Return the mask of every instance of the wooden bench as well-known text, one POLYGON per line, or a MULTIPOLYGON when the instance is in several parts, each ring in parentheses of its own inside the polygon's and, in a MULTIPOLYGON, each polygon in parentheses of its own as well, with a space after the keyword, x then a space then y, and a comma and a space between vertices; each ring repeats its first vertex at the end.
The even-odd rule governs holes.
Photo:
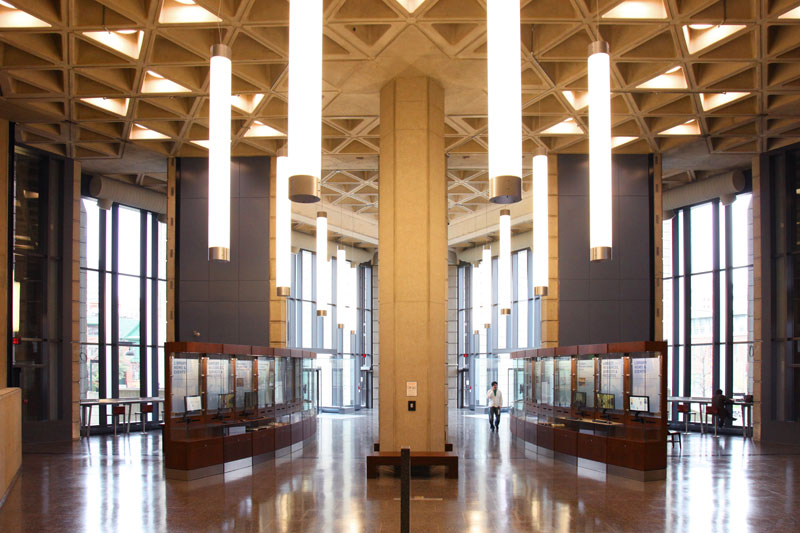
MULTIPOLYGON (((458 455, 451 452, 425 452, 421 451, 417 452, 411 451, 411 466, 445 466, 447 469, 446 477, 452 479, 458 479, 458 455)), ((396 452, 379 452, 366 456, 367 478, 378 478, 378 466, 400 466, 400 451, 396 452)))

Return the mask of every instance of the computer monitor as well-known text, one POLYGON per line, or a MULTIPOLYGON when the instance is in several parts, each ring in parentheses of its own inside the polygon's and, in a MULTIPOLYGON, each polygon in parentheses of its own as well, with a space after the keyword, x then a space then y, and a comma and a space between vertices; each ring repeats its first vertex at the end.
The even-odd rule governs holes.
POLYGON ((217 395, 219 399, 218 402, 218 410, 230 409, 234 409, 234 393, 225 393, 217 395))
POLYGON ((649 396, 642 396, 630 395, 629 398, 629 411, 640 413, 638 412, 648 413, 650 412, 649 405, 649 396))
POLYGON ((576 391, 572 394, 574 395, 573 400, 573 408, 578 409, 582 409, 586 406, 586 402, 587 398, 586 392, 576 391))
POLYGON ((597 393, 598 407, 602 409, 615 409, 615 395, 611 393, 597 393))
POLYGON ((255 410, 257 406, 257 391, 244 391, 244 409, 249 412, 255 410))
POLYGON ((194 395, 190 396, 184 396, 185 406, 185 415, 199 414, 202 410, 202 399, 201 395, 194 395))

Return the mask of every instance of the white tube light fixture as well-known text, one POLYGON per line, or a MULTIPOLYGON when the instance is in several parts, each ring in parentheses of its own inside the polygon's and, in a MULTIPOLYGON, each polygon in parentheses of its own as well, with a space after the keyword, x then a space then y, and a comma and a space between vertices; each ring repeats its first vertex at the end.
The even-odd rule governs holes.
POLYGON ((327 229, 327 214, 323 211, 318 211, 316 221, 316 265, 317 309, 316 316, 327 316, 327 309, 330 298, 330 290, 331 274, 329 268, 328 254, 327 229))
POLYGON ((492 261, 491 246, 487 243, 482 250, 481 270, 480 274, 482 283, 482 300, 481 304, 482 310, 482 317, 484 329, 488 329, 491 325, 492 289, 492 261))
POLYGON ((611 259, 612 243, 612 195, 611 150, 610 97, 610 63, 608 43, 600 40, 590 44, 588 64, 589 101, 590 203, 590 261, 605 261, 611 259))
POLYGON ((288 196, 288 183, 290 168, 288 156, 281 156, 276 158, 276 277, 277 296, 289 297, 291 288, 291 203, 288 196))
POLYGON ((293 169, 289 184, 289 196, 292 201, 302 203, 311 203, 320 201, 321 150, 322 65, 322 0, 290 0, 289 46, 288 156, 293 160, 293 169))
POLYGON ((520 39, 520 9, 519 2, 507 0, 487 0, 487 50, 489 163, 490 201, 494 203, 507 204, 518 202, 522 197, 522 145, 520 39))
POLYGON ((20 299, 21 295, 21 283, 18 281, 13 281, 12 290, 12 335, 18 335, 20 332, 20 315, 21 303, 20 299))
POLYGON ((544 296, 548 295, 549 273, 549 223, 548 158, 546 154, 542 152, 533 157, 532 166, 533 198, 532 202, 534 223, 533 224, 533 282, 535 295, 544 296))
POLYGON ((344 330, 348 317, 346 309, 346 303, 347 297, 344 293, 346 284, 345 281, 349 270, 346 258, 346 249, 340 244, 337 248, 337 291, 336 300, 338 328, 344 330))
POLYGON ((227 45, 218 44, 211 46, 210 77, 209 128, 208 217, 208 243, 210 260, 226 262, 230 261, 230 205, 231 189, 230 174, 231 140, 231 49, 227 45))
POLYGON ((500 211, 499 226, 499 237, 498 280, 498 305, 501 315, 510 315, 511 309, 511 266, 510 233, 510 210, 504 209, 500 211))

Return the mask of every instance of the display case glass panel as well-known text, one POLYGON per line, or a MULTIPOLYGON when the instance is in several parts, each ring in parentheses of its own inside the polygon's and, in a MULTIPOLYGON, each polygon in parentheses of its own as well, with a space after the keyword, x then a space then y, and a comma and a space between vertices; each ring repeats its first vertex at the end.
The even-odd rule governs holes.
POLYGON ((235 388, 235 404, 237 410, 248 410, 252 411, 256 406, 256 400, 253 389, 253 359, 249 357, 242 357, 235 360, 236 379, 235 388))
POLYGON ((286 358, 278 357, 275 360, 275 373, 277 377, 274 384, 275 396, 275 402, 277 406, 284 404, 284 384, 283 377, 285 377, 286 358))
POLYGON ((171 359, 171 377, 172 381, 171 398, 172 412, 173 416, 182 416, 186 411, 186 403, 185 398, 200 395, 200 366, 201 360, 199 354, 186 354, 176 353, 171 359))
POLYGON ((552 405, 554 404, 554 358, 546 358, 542 361, 541 368, 541 403, 552 405))
POLYGON ((231 370, 231 365, 232 361, 227 356, 214 354, 208 356, 206 363, 206 408, 208 412, 214 412, 230 410, 233 408, 233 374, 231 370))
POLYGON ((661 359, 658 355, 651 353, 639 353, 637 354, 631 354, 631 394, 638 396, 645 396, 649 398, 649 412, 657 415, 661 415, 660 410, 661 359))
POLYGON ((595 360, 593 356, 580 356, 576 362, 576 389, 573 400, 573 408, 578 409, 593 408, 595 404, 595 397, 594 393, 595 385, 595 360))
POLYGON ((571 398, 572 366, 571 357, 566 356, 556 358, 556 392, 555 405, 561 407, 569 407, 571 404, 571 398))
POLYGON ((542 403, 542 393, 541 391, 542 387, 541 372, 542 364, 541 359, 537 358, 533 360, 533 366, 532 379, 533 383, 532 400, 535 403, 542 403))
POLYGON ((272 391, 270 385, 270 375, 272 371, 272 360, 266 357, 259 357, 257 361, 258 379, 258 404, 259 408, 264 408, 272 405, 272 391))
POLYGON ((597 407, 604 410, 624 410, 624 359, 620 356, 609 356, 601 359, 601 365, 599 391, 597 398, 597 407))

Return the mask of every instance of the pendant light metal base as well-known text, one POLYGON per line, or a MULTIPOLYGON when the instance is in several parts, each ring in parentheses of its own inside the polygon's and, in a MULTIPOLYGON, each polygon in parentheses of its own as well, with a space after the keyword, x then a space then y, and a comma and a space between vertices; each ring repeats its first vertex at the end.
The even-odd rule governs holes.
POLYGON ((598 53, 609 54, 609 46, 608 42, 600 40, 602 41, 595 41, 591 43, 588 47, 588 55, 592 55, 598 53))
POLYGON ((327 316, 327 310, 318 310, 317 309, 316 314, 318 317, 323 316, 321 317, 327 316))
POLYGON ((474 334, 477 335, 481 332, 480 331, 476 329, 475 331, 474 329, 474 334))
POLYGON ((485 329, 489 329, 491 325, 490 323, 485 323, 484 326, 485 329))
POLYGON ((522 197, 522 180, 520 176, 502 175, 490 179, 490 202, 500 204, 511 204, 521 201, 522 197))
POLYGON ((209 247, 209 261, 226 262, 230 262, 230 252, 229 248, 225 247, 209 247))
POLYGON ((344 324, 342 323, 340 323, 336 326, 338 326, 338 329, 344 329, 344 324))
POLYGON ((509 315, 511 314, 511 310, 509 309, 501 309, 500 312, 501 315, 509 315))
POLYGON ((320 201, 319 180, 315 176, 299 174, 301 175, 294 175, 289 178, 289 199, 294 202, 299 203, 314 203, 320 201))
POLYGON ((286 297, 290 296, 290 287, 277 287, 276 291, 278 296, 282 297, 286 297))
POLYGON ((591 248, 590 255, 591 261, 606 261, 611 260, 612 255, 611 248, 612 247, 600 246, 591 248))
POLYGON ((538 286, 534 288, 534 292, 535 296, 538 296, 543 297, 548 295, 548 287, 544 286, 538 286))

